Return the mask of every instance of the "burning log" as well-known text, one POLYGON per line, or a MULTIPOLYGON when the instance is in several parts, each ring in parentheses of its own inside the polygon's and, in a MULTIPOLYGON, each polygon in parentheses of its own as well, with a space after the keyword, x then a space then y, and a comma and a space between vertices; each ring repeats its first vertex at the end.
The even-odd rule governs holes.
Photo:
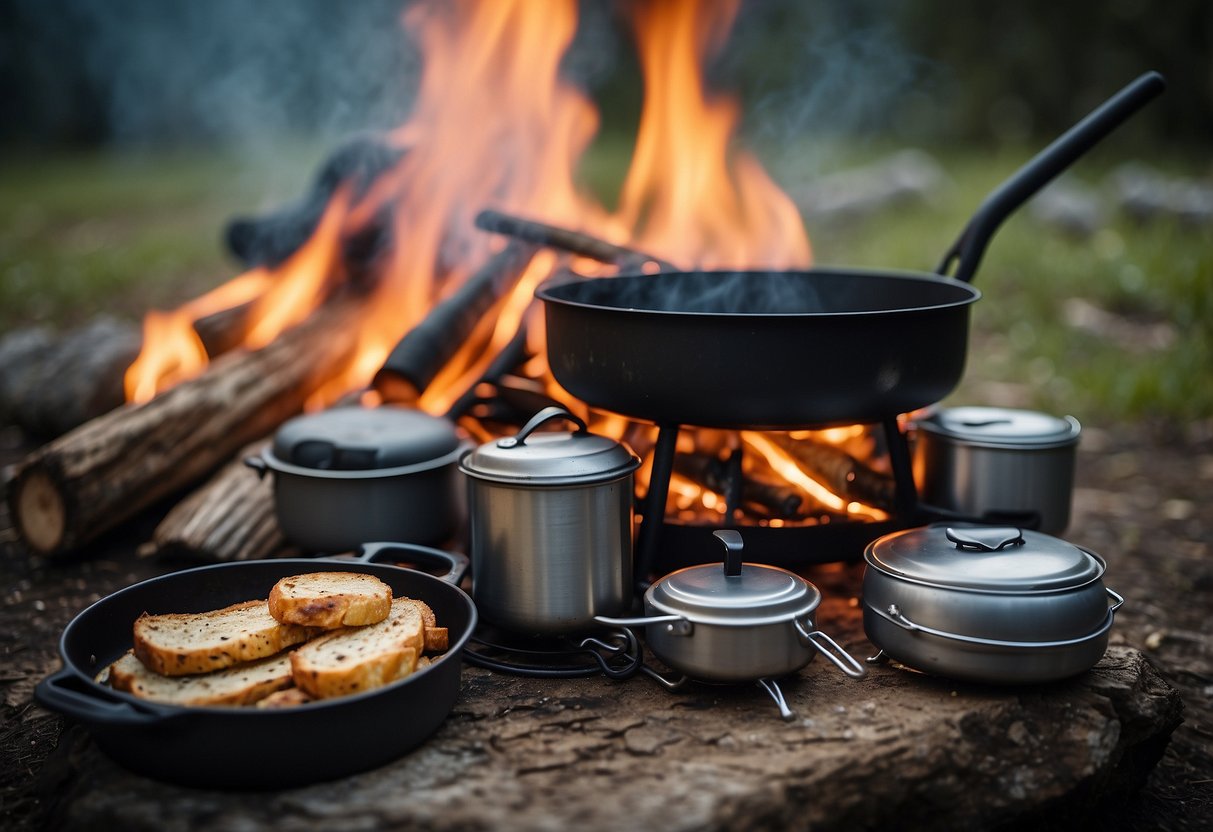
POLYGON ((644 270, 650 268, 661 271, 678 271, 677 267, 665 261, 634 249, 614 244, 588 234, 510 215, 495 210, 484 210, 477 215, 475 222, 479 229, 502 234, 543 246, 556 248, 628 270, 644 270))
POLYGON ((416 400, 438 373, 457 352, 488 311, 513 287, 524 271, 535 251, 533 246, 512 242, 502 251, 492 257, 452 295, 432 308, 423 321, 408 332, 394 348, 373 380, 374 386, 388 402, 410 402, 416 400))
POLYGON ((209 480, 171 510, 156 528, 149 544, 140 553, 220 561, 248 560, 269 557, 287 544, 276 520, 272 481, 258 476, 243 464, 243 458, 260 452, 267 445, 263 440, 246 446, 209 480))
MULTIPOLYGON (((282 263, 311 237, 336 190, 344 181, 351 184, 355 198, 363 195, 378 176, 394 167, 406 151, 374 137, 365 136, 352 139, 336 149, 322 164, 308 193, 299 200, 263 217, 234 219, 226 226, 225 239, 229 250, 247 267, 262 265, 272 267, 282 263)), ((361 233, 345 241, 345 259, 349 262, 367 262, 383 246, 382 238, 390 233, 390 213, 376 217, 361 233)))
POLYGON ((893 478, 877 472, 837 447, 809 439, 796 439, 785 433, 771 433, 763 435, 788 454, 810 474, 820 481, 834 493, 850 501, 857 501, 880 509, 891 509, 894 505, 896 494, 896 486, 893 478))
POLYGON ((308 396, 349 362, 356 343, 358 301, 333 301, 309 319, 257 352, 232 353, 214 362, 203 375, 183 383, 143 405, 123 407, 98 417, 36 451, 20 463, 8 494, 10 510, 20 537, 35 554, 52 555, 75 549, 143 509, 212 471, 245 444, 266 434, 300 409, 308 396))
MULTIPOLYGON (((790 486, 783 486, 746 476, 741 476, 739 497, 742 504, 756 506, 762 514, 774 518, 789 519, 798 518, 803 499, 802 495, 790 486)), ((725 495, 735 486, 728 462, 710 454, 681 454, 675 457, 674 468, 676 473, 718 494, 725 495)))

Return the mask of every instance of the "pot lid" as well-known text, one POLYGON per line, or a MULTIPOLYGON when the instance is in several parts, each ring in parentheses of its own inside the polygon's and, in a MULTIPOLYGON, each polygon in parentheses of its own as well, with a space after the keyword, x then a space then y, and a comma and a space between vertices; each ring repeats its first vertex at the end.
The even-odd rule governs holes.
POLYGON ((272 447, 273 456, 279 461, 305 468, 332 470, 359 470, 397 468, 440 458, 455 451, 461 443, 458 433, 449 421, 413 409, 385 405, 375 408, 357 406, 341 407, 296 417, 284 423, 275 436, 272 447))
POLYGON ((624 445, 609 438, 589 432, 583 421, 563 408, 554 406, 541 410, 515 435, 481 445, 461 460, 461 469, 470 476, 497 482, 542 485, 582 484, 612 480, 629 474, 640 465, 640 459, 624 445), (573 422, 577 427, 577 431, 533 433, 537 428, 555 418, 573 422))
POLYGON ((726 562, 687 567, 663 577, 649 588, 645 597, 658 611, 683 615, 692 622, 710 620, 715 622, 757 624, 797 618, 813 611, 820 604, 821 594, 813 584, 793 573, 779 567, 741 562, 742 542, 740 534, 732 529, 713 532, 726 546, 726 562))
POLYGON ((1038 412, 997 407, 966 406, 944 409, 918 422, 917 426, 924 431, 985 447, 1024 448, 1045 448, 1066 446, 1077 442, 1081 427, 1077 420, 1070 416, 1062 418, 1038 412))
POLYGON ((938 523, 927 526, 889 534, 868 545, 864 557, 869 566, 893 576, 946 587, 1013 593, 1077 588, 1101 577, 1105 569, 1103 561, 1095 555, 1060 539, 1036 531, 1007 527, 985 527, 938 523))

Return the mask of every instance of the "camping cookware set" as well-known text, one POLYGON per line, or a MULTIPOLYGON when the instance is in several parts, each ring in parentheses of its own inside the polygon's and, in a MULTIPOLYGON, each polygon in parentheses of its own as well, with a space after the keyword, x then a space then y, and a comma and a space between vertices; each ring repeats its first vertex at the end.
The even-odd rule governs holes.
MULTIPOLYGON (((322 552, 349 551, 371 539, 409 542, 366 545, 360 559, 290 559, 229 563, 182 571, 133 585, 93 604, 68 625, 59 644, 64 667, 37 685, 38 701, 88 725, 102 750, 133 770, 166 780, 210 787, 271 788, 328 779, 371 768, 403 754, 438 729, 459 691, 460 654, 481 616, 489 624, 523 634, 578 636, 599 627, 643 628, 650 653, 685 678, 718 683, 759 682, 790 715, 774 680, 801 670, 819 653, 850 677, 862 677, 865 669, 815 625, 821 594, 813 584, 785 569, 742 561, 743 541, 735 530, 715 533, 725 549, 723 562, 693 566, 656 579, 643 594, 643 615, 635 615, 632 549, 634 453, 559 407, 542 410, 514 436, 472 447, 448 421, 386 405, 376 409, 342 408, 289 421, 250 466, 274 478, 276 511, 285 535, 302 548, 322 552), (277 579, 318 568, 373 573, 400 594, 425 600, 450 632, 450 652, 407 678, 362 694, 276 710, 165 706, 115 691, 95 681, 97 673, 131 647, 131 625, 141 613, 200 612, 267 595, 277 579), (462 525, 469 531, 473 599, 457 587, 468 559, 423 545, 447 542, 462 525), (272 766, 260 754, 227 754, 233 735, 250 748, 274 748, 272 766), (383 562, 443 563, 441 577, 383 562)), ((659 423, 773 430, 880 420, 935 404, 954 389, 964 369, 970 308, 981 294, 969 284, 989 238, 1004 218, 1163 88, 1153 72, 1134 82, 1047 148, 986 199, 936 273, 819 269, 791 272, 673 272, 581 280, 542 287, 551 371, 566 390, 592 406, 659 423), (844 351, 847 361, 810 360, 844 351)), ((915 425, 916 478, 925 503, 958 520, 889 534, 867 545, 863 589, 864 630, 883 655, 920 671, 980 682, 1014 684, 1061 679, 1087 670, 1102 656, 1121 597, 1103 584, 1105 563, 1098 555, 1054 537, 1068 524, 1077 421, 989 408, 958 408, 935 412, 915 425)))

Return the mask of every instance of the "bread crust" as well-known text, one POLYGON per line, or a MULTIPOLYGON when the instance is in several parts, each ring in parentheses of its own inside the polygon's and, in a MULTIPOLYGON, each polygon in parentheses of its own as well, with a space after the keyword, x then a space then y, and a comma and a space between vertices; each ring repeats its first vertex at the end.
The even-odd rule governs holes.
POLYGON ((352 694, 382 686, 412 673, 424 643, 424 626, 419 609, 407 599, 395 599, 391 606, 391 612, 385 621, 364 627, 342 629, 315 639, 290 654, 292 674, 296 686, 314 698, 321 699, 352 694))
POLYGON ((316 572, 286 577, 277 582, 269 594, 268 603, 271 616, 279 622, 331 630, 346 626, 365 626, 384 620, 389 614, 392 598, 391 588, 375 576, 356 572, 316 572))
POLYGON ((285 654, 202 675, 178 677, 167 677, 149 670, 135 655, 132 650, 109 666, 109 684, 116 690, 123 691, 142 698, 167 704, 201 706, 240 706, 253 704, 277 691, 289 688, 292 683, 289 657, 285 654))
POLYGON ((205 613, 152 615, 144 612, 134 623, 133 653, 148 669, 165 676, 178 676, 208 673, 277 654, 286 648, 305 641, 315 633, 312 628, 280 623, 270 615, 266 601, 249 601, 205 613))

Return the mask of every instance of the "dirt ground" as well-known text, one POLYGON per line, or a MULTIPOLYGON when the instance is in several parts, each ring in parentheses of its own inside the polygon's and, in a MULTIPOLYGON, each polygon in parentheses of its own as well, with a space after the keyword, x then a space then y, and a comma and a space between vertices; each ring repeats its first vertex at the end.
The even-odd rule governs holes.
MULTIPOLYGON (((1180 435, 1145 426, 1083 431, 1072 524, 1064 537, 1102 554, 1110 564, 1106 583, 1128 599, 1117 617, 1111 640, 1141 648, 1180 692, 1186 704, 1185 718, 1144 790, 1094 821, 1113 829, 1199 830, 1213 828, 1213 637, 1206 622, 1213 605, 1213 519, 1207 509, 1213 502, 1213 423, 1196 425, 1180 435)), ((0 581, 4 592, 0 612, 0 714, 0 826, 10 829, 39 829, 73 770, 72 759, 90 741, 84 732, 31 702, 32 686, 57 667, 57 641, 64 626, 86 605, 134 581, 181 566, 136 558, 134 548, 155 527, 155 510, 92 546, 87 554, 51 563, 31 560, 22 550, 8 524, 7 511, 0 508, 0 581)), ((24 439, 11 431, 0 431, 0 465, 19 459, 24 439)))

